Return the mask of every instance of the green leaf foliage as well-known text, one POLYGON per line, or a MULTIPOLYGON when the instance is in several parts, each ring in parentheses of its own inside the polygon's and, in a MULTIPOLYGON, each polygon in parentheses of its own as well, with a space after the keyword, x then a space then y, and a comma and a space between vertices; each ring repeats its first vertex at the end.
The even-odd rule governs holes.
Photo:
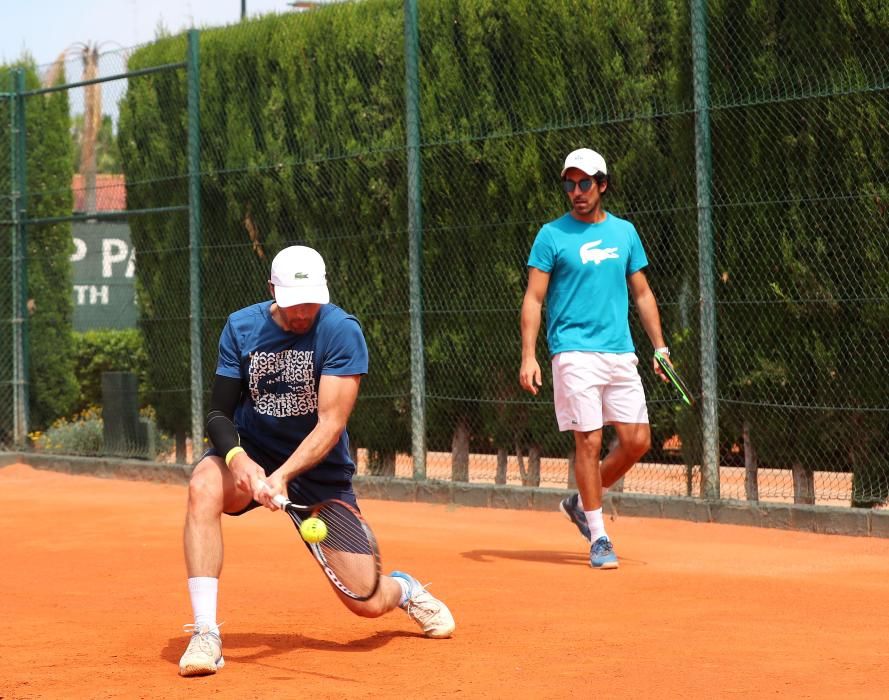
MULTIPOLYGON (((29 315, 26 331, 28 360, 29 420, 31 429, 40 430, 57 418, 69 414, 75 404, 77 391, 73 370, 74 365, 71 321, 73 313, 72 274, 69 259, 73 251, 70 224, 42 224, 27 227, 27 296, 29 315)), ((27 189, 25 208, 28 218, 35 219, 69 215, 72 209, 71 181, 73 165, 67 92, 24 97, 27 189)), ((30 60, 13 67, 24 70, 26 91, 40 87, 36 68, 30 60)), ((4 119, 0 125, 0 139, 6 149, 11 148, 10 119, 4 119)), ((12 347, 11 326, 6 326, 1 340, 5 353, 12 347)), ((12 70, 0 67, 0 86, 12 85, 12 70)), ((2 295, 9 318, 14 315, 11 304, 11 292, 5 284, 2 295)), ((11 252, 12 226, 3 226, 4 248, 11 252)), ((11 379, 11 366, 5 378, 11 379)), ((11 397, 4 405, 11 406, 11 397)))
MULTIPOLYGON (((426 0, 420 5, 420 101, 422 202, 422 298, 428 446, 448 452, 455 432, 468 433, 472 451, 539 447, 544 454, 564 456, 569 446, 554 424, 543 333, 537 350, 547 381, 536 400, 518 390, 519 310, 526 280, 526 258, 537 229, 567 208, 558 183, 562 160, 574 148, 591 145, 606 156, 612 180, 605 207, 635 222, 650 258, 649 274, 675 360, 693 387, 700 387, 697 164, 689 5, 677 0, 426 0)), ((885 90, 889 20, 880 3, 724 0, 708 4, 713 227, 716 249, 720 434, 728 456, 746 424, 763 466, 855 472, 856 503, 886 500, 889 480, 879 446, 889 437, 885 406, 887 264, 886 231, 887 171, 885 90)), ((248 22, 201 34, 202 335, 205 378, 213 376, 213 346, 229 312, 268 297, 266 283, 271 257, 286 244, 303 243, 317 247, 327 259, 333 300, 360 318, 370 345, 371 367, 350 427, 355 443, 382 457, 411 450, 410 333, 403 14, 400 1, 372 0, 248 22)), ((181 431, 190 427, 187 220, 184 214, 157 214, 132 221, 149 381, 162 426, 181 431)), ((173 70, 132 80, 121 109, 119 145, 131 207, 179 206, 187 202, 185 73, 173 70)), ((688 464, 700 463, 700 422, 656 381, 648 367, 649 343, 631 312, 648 397, 657 459, 664 440, 679 433, 688 464)), ((186 38, 177 35, 138 50, 129 61, 133 69, 183 61, 186 38)))
MULTIPOLYGON (((92 407, 102 406, 102 373, 113 371, 128 371, 136 374, 142 395, 147 396, 151 393, 147 385, 147 358, 144 348, 141 332, 136 329, 104 329, 74 333, 75 367, 76 380, 80 390, 76 412, 82 412, 92 407)), ((144 400, 139 402, 144 405, 144 400)))

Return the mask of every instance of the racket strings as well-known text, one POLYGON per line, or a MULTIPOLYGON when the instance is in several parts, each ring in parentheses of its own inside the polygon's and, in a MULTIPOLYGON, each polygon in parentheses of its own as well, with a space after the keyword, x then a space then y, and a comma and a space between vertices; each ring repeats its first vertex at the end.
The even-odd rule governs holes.
POLYGON ((379 575, 379 565, 376 548, 360 517, 345 505, 337 503, 328 503, 312 514, 324 522, 327 527, 327 536, 314 546, 320 556, 323 565, 329 568, 344 587, 358 596, 370 596, 374 591, 378 583, 379 575))
POLYGON ((326 550, 372 555, 372 549, 362 523, 353 512, 338 504, 327 504, 313 515, 324 522, 327 528, 327 535, 320 544, 326 550))

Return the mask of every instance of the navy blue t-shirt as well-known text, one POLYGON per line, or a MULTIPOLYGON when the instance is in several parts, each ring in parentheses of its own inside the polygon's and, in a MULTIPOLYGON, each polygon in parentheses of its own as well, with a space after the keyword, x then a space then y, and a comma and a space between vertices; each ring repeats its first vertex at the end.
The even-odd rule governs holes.
MULTIPOLYGON (((349 376, 366 374, 368 370, 368 350, 358 319, 332 304, 323 305, 310 331, 301 335, 283 330, 270 316, 271 302, 265 301, 237 311, 230 315, 220 338, 216 374, 242 380, 241 400, 235 411, 234 421, 241 438, 268 455, 279 464, 286 460, 318 423, 318 391, 321 375, 349 376)), ((315 478, 323 475, 325 481, 350 480, 356 468, 350 455, 348 435, 345 429, 337 443, 320 464, 308 472, 315 478)))

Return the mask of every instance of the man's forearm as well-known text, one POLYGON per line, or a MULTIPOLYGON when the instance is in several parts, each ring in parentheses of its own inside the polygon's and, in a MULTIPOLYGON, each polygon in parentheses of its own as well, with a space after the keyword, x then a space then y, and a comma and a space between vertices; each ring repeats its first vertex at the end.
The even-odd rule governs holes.
POLYGON ((532 358, 536 356, 536 345, 541 321, 542 305, 527 299, 523 303, 521 313, 521 322, 520 322, 522 346, 522 358, 532 358))
POLYGON ((648 293, 635 300, 641 323, 654 348, 665 346, 662 330, 659 312, 656 300, 653 294, 648 293))
POLYGON ((319 422, 292 454, 279 468, 283 477, 287 481, 313 468, 325 458, 335 446, 346 426, 335 425, 319 422))

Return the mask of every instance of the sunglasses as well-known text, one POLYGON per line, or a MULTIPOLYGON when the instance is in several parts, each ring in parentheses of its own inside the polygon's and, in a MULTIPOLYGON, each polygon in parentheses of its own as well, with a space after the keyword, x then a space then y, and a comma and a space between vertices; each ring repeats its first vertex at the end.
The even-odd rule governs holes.
POLYGON ((567 178, 562 180, 562 183, 564 191, 569 194, 575 190, 575 187, 579 187, 581 192, 584 193, 588 192, 592 187, 595 181, 593 178, 586 178, 576 181, 567 178))

